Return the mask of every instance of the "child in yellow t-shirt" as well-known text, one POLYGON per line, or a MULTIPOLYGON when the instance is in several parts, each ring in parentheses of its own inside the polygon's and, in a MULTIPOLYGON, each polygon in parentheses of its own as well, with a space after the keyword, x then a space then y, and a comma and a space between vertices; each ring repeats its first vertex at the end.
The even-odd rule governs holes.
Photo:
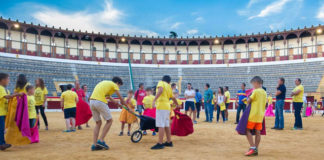
MULTIPOLYGON (((148 110, 146 109, 150 109, 154 108, 152 106, 153 101, 155 97, 155 96, 152 95, 152 88, 147 88, 146 91, 146 95, 143 100, 142 102, 143 102, 144 107, 145 111, 144 109, 144 114, 145 116, 145 112, 148 110)), ((143 132, 143 135, 147 135, 147 133, 145 129, 143 132)), ((155 130, 154 132, 153 130, 152 136, 155 136, 156 134, 155 130)))
MULTIPOLYGON (((170 125, 172 123, 172 119, 175 115, 174 110, 177 109, 177 105, 175 104, 174 104, 173 100, 170 100, 170 104, 171 108, 170 113, 170 125)), ((173 92, 174 98, 176 98, 178 105, 181 106, 182 105, 182 101, 177 97, 179 97, 179 93, 177 92, 173 92)))
POLYGON ((9 79, 9 75, 5 73, 0 73, 0 150, 4 150, 11 147, 11 145, 10 144, 6 144, 4 135, 5 131, 5 121, 8 110, 8 99, 10 99, 16 96, 21 95, 17 93, 12 95, 8 92, 6 88, 9 84, 10 80, 9 79))
POLYGON ((34 95, 35 91, 35 88, 33 86, 29 85, 26 88, 27 93, 28 109, 28 114, 29 118, 30 128, 33 128, 35 125, 37 117, 35 105, 36 103, 34 95))
POLYGON ((217 102, 216 104, 217 99, 215 98, 217 98, 215 90, 213 93, 212 106, 213 104, 215 111, 217 107, 217 102))
POLYGON ((76 112, 76 105, 78 101, 78 97, 76 93, 76 92, 71 91, 73 85, 69 84, 67 86, 67 91, 63 92, 61 96, 61 106, 64 112, 64 116, 66 124, 66 130, 63 132, 73 132, 75 131, 75 127, 76 121, 75 122, 76 112))
POLYGON ((267 102, 267 94, 263 88, 262 90, 262 85, 263 81, 260 76, 255 76, 251 81, 252 84, 254 89, 247 101, 248 104, 251 104, 251 108, 250 113, 248 118, 247 129, 247 134, 246 134, 250 147, 249 151, 244 155, 249 156, 253 156, 258 155, 258 148, 261 138, 260 132, 261 132, 263 126, 262 125, 264 119, 266 102, 267 102), (252 130, 255 130, 255 142, 253 141, 252 130))
MULTIPOLYGON (((137 119, 135 115, 129 112, 125 109, 123 108, 121 112, 119 120, 120 120, 121 124, 121 131, 119 135, 119 136, 123 136, 123 134, 125 123, 129 124, 128 125, 128 130, 127 135, 130 136, 130 132, 131 124, 135 122, 137 119)), ((124 99, 126 103, 129 110, 133 112, 135 111, 136 101, 137 100, 133 99, 133 91, 129 89, 127 98, 124 99)))

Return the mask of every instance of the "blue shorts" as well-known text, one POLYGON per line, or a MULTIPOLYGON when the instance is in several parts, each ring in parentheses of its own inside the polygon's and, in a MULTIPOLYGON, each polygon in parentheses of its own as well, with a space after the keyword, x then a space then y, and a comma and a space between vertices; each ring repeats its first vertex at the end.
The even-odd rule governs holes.
POLYGON ((144 109, 143 105, 137 105, 137 110, 140 114, 141 113, 145 110, 144 109))
POLYGON ((191 101, 186 101, 185 104, 185 111, 188 111, 189 109, 190 107, 192 111, 195 111, 195 103, 191 101))
POLYGON ((64 109, 64 118, 66 119, 71 118, 75 118, 76 116, 76 107, 72 108, 64 109))

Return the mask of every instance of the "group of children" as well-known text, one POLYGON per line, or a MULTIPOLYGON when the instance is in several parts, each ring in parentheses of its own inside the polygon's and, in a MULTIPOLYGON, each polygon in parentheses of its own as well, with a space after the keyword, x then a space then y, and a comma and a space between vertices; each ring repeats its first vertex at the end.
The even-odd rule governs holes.
MULTIPOLYGON (((27 77, 23 74, 19 74, 16 84, 15 89, 13 95, 5 88, 9 85, 10 81, 9 75, 5 73, 0 73, 0 150, 4 150, 12 146, 6 143, 5 139, 9 142, 16 145, 20 145, 32 143, 37 143, 39 139, 38 134, 32 135, 37 137, 29 138, 23 137, 22 131, 18 130, 18 127, 22 127, 16 125, 15 119, 20 118, 15 114, 19 112, 21 116, 28 115, 29 123, 29 129, 31 130, 39 125, 38 120, 38 113, 36 110, 36 105, 40 111, 44 109, 39 107, 43 107, 46 101, 47 90, 44 84, 42 79, 37 79, 35 83, 36 87, 33 86, 27 82, 27 77), (17 105, 18 99, 26 94, 26 101, 27 109, 18 111, 17 105), (29 113, 20 113, 25 111, 29 113), (9 99, 10 101, 11 106, 9 106, 9 99), (36 89, 36 94, 34 93, 36 89)), ((48 130, 48 126, 45 113, 41 113, 45 122, 46 119, 46 130, 48 130)), ((31 131, 27 131, 30 133, 31 131)))

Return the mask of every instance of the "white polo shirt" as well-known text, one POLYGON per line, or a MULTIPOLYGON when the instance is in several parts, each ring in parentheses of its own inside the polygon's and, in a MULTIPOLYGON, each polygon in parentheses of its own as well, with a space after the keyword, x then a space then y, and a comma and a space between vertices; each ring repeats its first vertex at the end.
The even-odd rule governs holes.
MULTIPOLYGON (((190 90, 186 89, 188 90, 185 90, 185 94, 184 92, 185 96, 191 96, 195 97, 196 92, 194 92, 196 91, 192 89, 190 90)), ((185 100, 188 101, 194 102, 195 100, 195 98, 189 98, 185 100)))

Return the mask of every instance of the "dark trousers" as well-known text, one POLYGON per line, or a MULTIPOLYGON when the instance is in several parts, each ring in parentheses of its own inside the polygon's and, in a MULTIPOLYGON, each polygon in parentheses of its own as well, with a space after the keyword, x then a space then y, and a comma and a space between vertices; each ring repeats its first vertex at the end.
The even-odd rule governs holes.
POLYGON ((0 145, 6 144, 4 136, 5 126, 5 116, 0 116, 0 145))
POLYGON ((217 123, 219 120, 220 113, 221 113, 223 120, 224 123, 225 121, 225 110, 223 111, 220 110, 220 107, 221 106, 217 105, 217 123))
POLYGON ((199 118, 200 114, 201 106, 201 102, 197 102, 196 105, 197 114, 197 118, 199 118))
MULTIPOLYGON (((45 124, 45 126, 48 126, 47 118, 44 111, 45 110, 45 106, 44 108, 41 104, 41 106, 36 106, 36 111, 38 116, 40 112, 42 117, 42 118, 45 124)), ((40 122, 38 120, 38 126, 40 126, 40 122)))
POLYGON ((294 113, 295 117, 295 122, 294 127, 297 128, 303 128, 302 123, 301 111, 303 104, 303 102, 293 102, 293 106, 295 111, 294 113))
POLYGON ((238 123, 240 119, 240 114, 242 109, 242 114, 244 112, 246 108, 246 104, 239 104, 238 108, 237 109, 236 122, 237 123, 238 123))

